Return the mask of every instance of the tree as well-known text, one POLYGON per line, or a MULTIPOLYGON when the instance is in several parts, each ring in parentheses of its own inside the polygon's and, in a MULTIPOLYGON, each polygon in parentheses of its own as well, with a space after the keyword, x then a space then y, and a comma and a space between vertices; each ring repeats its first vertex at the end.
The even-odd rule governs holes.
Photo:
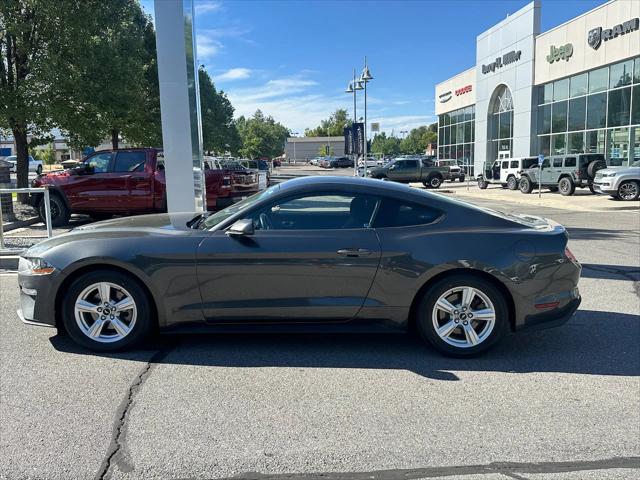
POLYGON ((90 32, 77 31, 79 37, 72 43, 66 44, 63 53, 68 62, 65 72, 55 83, 56 99, 59 103, 56 121, 74 146, 95 145, 110 137, 113 148, 117 148, 121 137, 135 145, 159 145, 161 140, 160 105, 154 30, 150 18, 145 15, 137 0, 111 0, 96 11, 92 21, 100 24, 100 35, 86 37, 90 32))
POLYGON ((272 158, 281 155, 284 150, 284 145, 287 138, 290 134, 289 130, 269 116, 266 116, 258 109, 253 116, 248 118, 240 117, 236 123, 242 142, 242 146, 239 151, 242 156, 253 159, 262 156, 272 158))
POLYGON ((424 153, 429 143, 437 143, 437 123, 427 126, 423 126, 412 129, 407 137, 401 141, 400 148, 403 154, 413 154, 424 153))
POLYGON ((11 130, 16 146, 18 187, 28 187, 28 148, 50 140, 49 132, 53 121, 60 113, 57 108, 62 102, 53 101, 57 94, 52 87, 64 77, 74 59, 61 55, 76 39, 82 30, 84 37, 99 37, 101 33, 100 27, 95 20, 96 12, 105 10, 104 2, 97 0, 78 1, 74 0, 13 0, 0 2, 0 127, 11 130))
POLYGON ((387 137, 385 132, 382 132, 374 137, 371 143, 370 152, 376 154, 382 154, 386 156, 391 155, 397 155, 400 151, 400 140, 396 137, 387 137))
POLYGON ((222 153, 229 151, 234 154, 238 152, 241 146, 241 141, 237 126, 233 118, 234 109, 231 103, 223 91, 218 92, 215 87, 208 73, 201 67, 198 72, 199 76, 200 97, 203 135, 203 149, 208 152, 222 153))
POLYGON ((351 125, 352 121, 348 117, 348 113, 346 109, 337 109, 327 120, 322 120, 320 126, 313 129, 305 129, 305 136, 342 136, 344 133, 344 128, 351 125))

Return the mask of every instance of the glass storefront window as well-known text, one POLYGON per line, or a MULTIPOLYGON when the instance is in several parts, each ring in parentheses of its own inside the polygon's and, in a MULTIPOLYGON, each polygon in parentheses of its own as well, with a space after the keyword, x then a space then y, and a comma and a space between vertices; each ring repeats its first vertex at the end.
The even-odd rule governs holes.
POLYGON ((451 143, 450 140, 450 127, 445 127, 444 132, 444 144, 447 145, 451 143))
POLYGON ((567 101, 553 103, 552 112, 552 132, 563 132, 567 130, 567 101))
POLYGON ((640 83, 640 57, 635 59, 634 76, 634 83, 640 83))
POLYGON ((608 68, 607 67, 589 72, 588 76, 589 78, 589 93, 594 93, 603 91, 607 90, 608 82, 608 68))
POLYGON ((569 100, 568 127, 569 131, 581 130, 585 130, 586 110, 586 97, 580 97, 569 100))
POLYGON ((635 127, 630 129, 630 145, 633 146, 631 163, 635 161, 640 160, 640 127, 635 127))
POLYGON ((511 133, 512 112, 504 112, 500 114, 499 123, 500 121, 499 130, 499 138, 508 138, 512 136, 511 133))
POLYGON ((548 135, 544 135, 539 137, 539 145, 538 154, 542 154, 542 155, 546 156, 550 155, 550 139, 552 138, 548 135))
POLYGON ((551 155, 561 155, 566 153, 566 134, 561 134, 557 135, 552 135, 551 145, 552 149, 551 155))
POLYGON ((570 97, 574 97, 586 94, 587 92, 588 75, 585 73, 570 78, 570 97))
POLYGON ((586 138, 585 153, 605 153, 605 130, 596 130, 592 131, 586 131, 586 138))
POLYGON ((457 125, 456 143, 460 143, 464 142, 464 130, 466 123, 462 123, 457 125))
POLYGON ((568 133, 568 153, 583 153, 585 150, 584 136, 584 132, 577 132, 573 133, 568 133))
POLYGON ((600 94, 590 95, 587 98, 587 129, 592 129, 604 127, 606 126, 606 107, 607 97, 606 93, 598 93, 600 94))
POLYGON ((609 130, 608 152, 609 164, 612 166, 619 166, 628 165, 629 145, 629 128, 622 128, 620 129, 615 129, 609 130))
MULTIPOLYGON (((475 106, 471 106, 463 108, 443 114, 439 115, 439 126, 438 133, 439 147, 437 152, 440 159, 455 158, 461 158, 463 155, 464 143, 471 144, 474 140, 474 131, 475 125, 473 120, 475 117, 475 106)), ((474 146, 470 146, 471 153, 474 146)))
POLYGON ((620 89, 612 90, 608 93, 609 97, 608 102, 608 127, 617 126, 622 126, 629 125, 630 119, 631 87, 620 89))
POLYGON ((538 116, 537 120, 538 124, 538 134, 546 134, 550 133, 551 129, 551 104, 540 106, 538 108, 538 116))
POLYGON ((540 98, 539 97, 539 102, 540 104, 547 103, 551 102, 553 99, 553 83, 549 83, 539 88, 539 92, 540 98))
POLYGON ((439 145, 443 145, 445 144, 444 137, 444 129, 442 126, 439 130, 438 141, 439 145))
POLYGON ((569 79, 564 79, 553 82, 553 100, 556 101, 560 100, 564 100, 568 98, 569 83, 569 79))
POLYGON ((466 124, 465 122, 464 137, 464 142, 466 143, 471 142, 471 133, 474 127, 472 122, 467 122, 466 124))
POLYGON ((632 83, 633 63, 633 59, 610 66, 610 79, 609 88, 615 88, 630 84, 632 83))
MULTIPOLYGON (((631 114, 631 124, 640 124, 640 84, 633 87, 632 109, 631 114)), ((640 59, 636 60, 636 64, 640 64, 640 59)))

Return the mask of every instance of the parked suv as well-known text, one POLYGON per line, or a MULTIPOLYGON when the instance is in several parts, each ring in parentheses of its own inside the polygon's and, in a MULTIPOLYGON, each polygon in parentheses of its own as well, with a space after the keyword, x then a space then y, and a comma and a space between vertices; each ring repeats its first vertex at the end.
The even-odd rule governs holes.
POLYGON ((547 187, 552 191, 557 191, 566 196, 574 194, 576 187, 583 188, 588 187, 594 193, 593 181, 597 171, 606 168, 606 163, 603 154, 569 154, 567 155, 551 156, 544 159, 543 165, 539 168, 537 164, 522 172, 519 184, 520 189, 522 193, 530 193, 539 184, 543 187, 547 187))
POLYGON ((597 171, 593 182, 594 188, 597 193, 607 194, 616 199, 627 201, 632 201, 640 199, 640 160, 637 160, 628 167, 611 167, 597 171))
POLYGON ((453 181, 457 180, 464 183, 465 177, 465 170, 459 165, 457 160, 451 159, 436 160, 436 165, 440 167, 449 167, 449 174, 445 178, 445 180, 453 181))
POLYGON ((477 176, 478 187, 485 190, 489 184, 499 184, 504 188, 508 188, 511 190, 517 190, 521 172, 529 168, 533 165, 537 165, 537 157, 521 157, 517 158, 503 159, 495 160, 492 165, 487 162, 483 165, 482 173, 477 176))

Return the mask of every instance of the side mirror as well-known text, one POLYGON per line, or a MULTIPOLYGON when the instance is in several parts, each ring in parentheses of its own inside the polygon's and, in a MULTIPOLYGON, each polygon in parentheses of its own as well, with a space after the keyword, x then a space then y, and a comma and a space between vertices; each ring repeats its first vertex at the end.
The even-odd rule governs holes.
POLYGON ((252 219, 241 219, 232 224, 226 232, 227 236, 249 236, 254 235, 255 231, 252 219))
POLYGON ((389 170, 394 170, 396 167, 396 165, 391 165, 390 167, 389 165, 389 170))

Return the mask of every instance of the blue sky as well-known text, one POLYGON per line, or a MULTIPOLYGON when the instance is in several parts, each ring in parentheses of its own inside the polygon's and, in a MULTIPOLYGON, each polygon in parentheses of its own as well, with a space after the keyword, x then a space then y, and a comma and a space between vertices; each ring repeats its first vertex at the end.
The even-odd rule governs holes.
MULTIPOLYGON (((374 79, 368 86, 368 119, 381 123, 382 130, 396 133, 435 121, 433 96, 435 84, 475 65, 475 36, 530 2, 526 0, 372 1, 307 1, 195 0, 198 59, 210 73, 217 87, 227 92, 236 110, 236 115, 250 115, 259 108, 295 132, 303 133, 305 128, 312 128, 338 108, 347 108, 351 116, 353 108, 352 96, 344 93, 355 66, 360 73, 366 54, 374 79)), ((542 0, 542 32, 602 4, 604 0, 542 0)), ((153 0, 142 0, 146 12, 153 13, 153 0)), ((363 114, 362 95, 359 95, 358 116, 363 114)))

